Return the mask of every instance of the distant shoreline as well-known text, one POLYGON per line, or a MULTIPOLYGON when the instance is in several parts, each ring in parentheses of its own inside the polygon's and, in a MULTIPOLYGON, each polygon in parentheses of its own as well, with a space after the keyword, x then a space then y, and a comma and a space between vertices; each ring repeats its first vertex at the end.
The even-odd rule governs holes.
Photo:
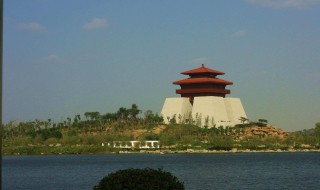
POLYGON ((119 154, 163 154, 211 154, 236 153, 286 153, 305 152, 320 152, 320 149, 314 149, 310 150, 232 150, 228 151, 218 150, 181 150, 177 151, 169 150, 164 150, 158 151, 160 150, 152 151, 135 152, 133 151, 120 151, 119 154))
POLYGON ((58 153, 60 154, 50 154, 46 153, 36 154, 18 154, 20 153, 12 154, 3 154, 3 156, 37 156, 58 155, 96 155, 127 154, 228 154, 249 153, 305 153, 320 152, 320 149, 312 149, 308 150, 307 149, 303 150, 232 150, 228 151, 218 150, 181 150, 177 151, 171 150, 161 150, 136 151, 132 151, 128 150, 116 152, 95 153, 87 153, 71 154, 65 153, 67 154, 58 153))

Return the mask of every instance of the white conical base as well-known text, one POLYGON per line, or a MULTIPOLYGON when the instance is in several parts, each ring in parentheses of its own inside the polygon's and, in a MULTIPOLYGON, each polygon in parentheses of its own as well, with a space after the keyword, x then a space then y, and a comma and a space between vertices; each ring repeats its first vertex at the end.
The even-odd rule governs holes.
POLYGON ((172 119, 175 115, 177 123, 178 122, 184 122, 189 115, 191 116, 192 106, 190 102, 189 103, 189 98, 182 98, 179 97, 175 98, 166 98, 165 102, 162 109, 161 114, 163 118, 165 123, 168 124, 171 118, 172 119))
POLYGON ((193 107, 189 102, 189 98, 167 98, 162 109, 161 114, 164 118, 164 122, 168 124, 175 114, 177 124, 178 123, 184 123, 190 121, 190 115, 194 121, 193 123, 201 127, 217 127, 222 126, 224 127, 229 126, 233 126, 241 123, 240 118, 242 117, 247 118, 245 111, 239 98, 227 98, 212 96, 206 96, 202 97, 194 97, 193 107))

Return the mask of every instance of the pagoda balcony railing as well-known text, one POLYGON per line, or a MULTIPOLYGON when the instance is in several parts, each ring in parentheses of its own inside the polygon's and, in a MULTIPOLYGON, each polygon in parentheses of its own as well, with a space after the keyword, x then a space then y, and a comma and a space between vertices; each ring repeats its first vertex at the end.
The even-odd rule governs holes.
POLYGON ((200 88, 196 89, 177 89, 176 92, 178 94, 183 94, 200 93, 213 93, 226 94, 230 94, 230 90, 223 89, 209 88, 200 88))

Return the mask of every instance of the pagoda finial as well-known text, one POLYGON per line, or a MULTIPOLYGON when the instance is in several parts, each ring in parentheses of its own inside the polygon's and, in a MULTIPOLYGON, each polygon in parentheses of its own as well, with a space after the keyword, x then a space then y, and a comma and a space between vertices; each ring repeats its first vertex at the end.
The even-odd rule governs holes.
POLYGON ((202 64, 202 68, 204 68, 204 64, 202 64))

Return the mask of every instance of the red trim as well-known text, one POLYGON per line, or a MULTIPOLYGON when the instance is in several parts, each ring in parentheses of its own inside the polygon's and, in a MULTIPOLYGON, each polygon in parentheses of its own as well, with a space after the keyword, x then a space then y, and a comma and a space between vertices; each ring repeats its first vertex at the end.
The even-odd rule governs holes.
POLYGON ((231 85, 234 83, 232 82, 216 78, 189 78, 187 79, 179 80, 172 83, 177 85, 184 84, 189 84, 206 83, 211 83, 218 84, 231 85))
POLYGON ((189 94, 206 93, 213 93, 226 94, 230 94, 230 90, 222 89, 206 88, 203 88, 199 89, 177 89, 176 92, 178 94, 189 94))

